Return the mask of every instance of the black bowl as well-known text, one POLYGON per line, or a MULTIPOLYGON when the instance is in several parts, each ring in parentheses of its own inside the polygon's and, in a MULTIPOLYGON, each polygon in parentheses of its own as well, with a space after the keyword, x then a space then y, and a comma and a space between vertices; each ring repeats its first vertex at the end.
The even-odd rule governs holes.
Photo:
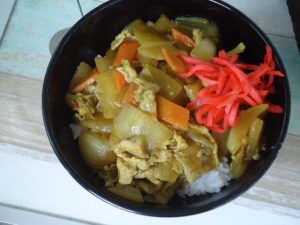
POLYGON ((281 105, 284 109, 284 114, 269 114, 266 119, 266 125, 264 133, 266 140, 266 150, 262 155, 262 159, 251 164, 245 175, 238 179, 233 181, 218 193, 192 197, 184 199, 175 196, 168 205, 141 204, 125 200, 107 191, 100 180, 94 177, 80 156, 77 142, 73 141, 69 125, 72 121, 72 113, 66 104, 64 96, 71 78, 79 62, 85 61, 93 65, 95 55, 104 54, 117 34, 132 20, 139 18, 145 21, 149 20, 154 21, 163 13, 172 18, 181 15, 198 16, 205 17, 214 21, 220 29, 223 49, 230 49, 242 40, 248 46, 245 52, 241 57, 245 62, 258 63, 262 62, 266 45, 271 46, 275 55, 275 59, 278 69, 285 73, 285 69, 279 56, 273 45, 263 32, 246 16, 231 6, 223 2, 214 0, 149 0, 145 1, 137 0, 113 0, 99 6, 86 15, 75 24, 65 36, 57 48, 49 64, 44 81, 42 101, 44 122, 49 139, 54 150, 60 161, 73 177, 79 183, 87 190, 101 199, 116 206, 129 211, 145 215, 166 217, 190 215, 207 211, 223 204, 237 197, 250 188, 255 182, 259 180, 272 164, 284 140, 287 130, 290 112, 290 94, 287 77, 275 80, 276 92, 271 98, 273 103, 281 105))

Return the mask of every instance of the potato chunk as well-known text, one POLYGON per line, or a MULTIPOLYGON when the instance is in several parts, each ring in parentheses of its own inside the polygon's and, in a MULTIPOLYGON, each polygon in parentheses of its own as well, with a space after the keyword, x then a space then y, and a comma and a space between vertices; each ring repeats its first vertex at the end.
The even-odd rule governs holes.
POLYGON ((241 110, 239 118, 239 124, 230 130, 227 142, 227 147, 230 153, 233 155, 238 151, 242 144, 242 141, 244 137, 246 137, 247 133, 249 130, 251 124, 253 123, 254 119, 264 114, 265 114, 268 109, 268 104, 261 104, 250 108, 246 110, 241 110))
POLYGON ((144 201, 143 197, 139 189, 135 188, 131 186, 123 185, 116 185, 118 186, 110 187, 109 186, 108 190, 113 193, 126 199, 141 203, 145 202, 144 201))
POLYGON ((149 47, 159 46, 164 45, 171 45, 175 42, 172 40, 168 39, 164 36, 158 32, 153 28, 147 25, 140 20, 137 20, 133 25, 132 23, 133 31, 133 32, 135 36, 142 46, 149 47))
POLYGON ((163 145, 172 135, 172 131, 167 127, 149 115, 142 111, 128 104, 126 104, 122 109, 116 118, 114 119, 113 130, 114 137, 115 137, 121 140, 129 137, 135 135, 144 135, 146 142, 148 151, 150 151, 158 147, 163 145))
POLYGON ((112 151, 108 151, 108 140, 105 138, 96 133, 86 131, 82 131, 79 138, 79 145, 81 154, 83 158, 89 166, 96 169, 101 169, 105 167, 103 166, 109 165, 115 162, 116 160, 116 156, 114 152, 112 151))

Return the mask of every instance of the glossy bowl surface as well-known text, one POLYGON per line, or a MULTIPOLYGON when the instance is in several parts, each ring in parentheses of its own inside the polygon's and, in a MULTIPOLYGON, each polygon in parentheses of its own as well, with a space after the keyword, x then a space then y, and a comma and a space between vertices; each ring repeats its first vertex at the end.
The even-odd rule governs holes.
POLYGON ((184 15, 205 17, 214 21, 220 30, 223 49, 230 49, 242 40, 246 45, 246 51, 241 56, 242 60, 249 63, 257 63, 262 62, 266 45, 271 46, 275 55, 275 59, 278 69, 285 73, 285 69, 277 52, 268 38, 250 19, 234 8, 227 4, 220 1, 210 0, 113 0, 99 6, 86 15, 75 24, 63 38, 52 57, 47 70, 44 82, 42 101, 44 122, 49 139, 54 150, 60 161, 78 183, 91 193, 103 200, 128 211, 146 215, 166 217, 182 216, 204 212, 226 203, 242 194, 261 178, 271 165, 283 143, 287 130, 290 112, 290 93, 287 78, 275 80, 276 94, 271 96, 271 101, 282 106, 285 110, 283 114, 269 114, 266 119, 266 124, 264 134, 266 141, 266 150, 262 154, 262 159, 252 164, 245 175, 238 180, 234 180, 218 193, 191 197, 184 199, 175 196, 169 204, 164 206, 148 204, 140 204, 125 200, 107 191, 100 180, 95 178, 80 156, 77 142, 73 140, 69 125, 72 121, 72 113, 66 104, 64 96, 72 76, 79 62, 84 61, 94 65, 94 57, 99 54, 104 54, 117 34, 132 20, 139 18, 145 21, 149 20, 154 21, 163 13, 172 18, 184 15))

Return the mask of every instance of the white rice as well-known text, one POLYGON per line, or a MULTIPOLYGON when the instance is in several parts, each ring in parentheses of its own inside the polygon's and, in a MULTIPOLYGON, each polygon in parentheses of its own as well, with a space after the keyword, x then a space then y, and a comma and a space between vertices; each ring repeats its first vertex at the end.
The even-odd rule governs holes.
POLYGON ((226 158, 224 158, 223 162, 219 164, 219 165, 216 169, 205 174, 196 179, 192 184, 186 183, 182 188, 178 190, 178 194, 182 197, 189 196, 198 195, 202 194, 219 192, 223 186, 226 186, 232 178, 232 176, 230 172, 230 168, 226 158))
POLYGON ((72 131, 74 141, 75 140, 78 138, 79 138, 80 134, 83 129, 84 128, 80 125, 72 123, 71 124, 70 122, 69 127, 72 131))

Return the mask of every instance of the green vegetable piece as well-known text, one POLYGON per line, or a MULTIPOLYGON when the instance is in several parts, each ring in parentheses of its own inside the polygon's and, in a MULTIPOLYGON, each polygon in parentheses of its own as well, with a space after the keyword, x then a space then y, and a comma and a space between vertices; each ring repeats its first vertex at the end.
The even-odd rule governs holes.
POLYGON ((215 23, 212 22, 205 18, 197 17, 177 17, 175 20, 176 27, 177 27, 183 31, 186 31, 186 33, 191 35, 194 28, 198 29, 203 30, 204 34, 204 37, 210 38, 212 40, 216 43, 220 42, 219 41, 219 31, 215 23))
POLYGON ((228 136, 227 144, 227 148, 232 155, 235 155, 236 153, 242 145, 242 140, 246 137, 247 133, 249 130, 250 126, 256 118, 265 114, 269 107, 269 105, 267 104, 263 104, 252 107, 251 107, 246 110, 241 110, 239 117, 239 124, 231 129, 228 136))
POLYGON ((191 52, 191 56, 207 61, 210 61, 216 54, 216 46, 214 42, 210 39, 209 38, 205 38, 201 40, 200 40, 195 47, 191 52))
POLYGON ((250 161, 244 160, 232 160, 230 167, 232 176, 236 179, 242 176, 245 172, 248 166, 250 161))
POLYGON ((250 127, 248 135, 248 147, 246 153, 246 158, 249 159, 258 159, 259 155, 258 155, 260 148, 260 142, 263 130, 264 122, 263 120, 259 118, 255 118, 253 122, 250 127))
POLYGON ((243 53, 245 51, 246 47, 244 43, 242 42, 240 42, 235 48, 227 52, 229 56, 231 56, 235 54, 243 53))
POLYGON ((200 17, 183 17, 179 16, 181 17, 176 17, 175 22, 179 24, 181 24, 187 26, 198 28, 202 28, 207 26, 210 25, 210 21, 208 19, 200 17))
POLYGON ((168 17, 163 14, 162 14, 156 22, 155 21, 154 27, 157 31, 162 33, 166 33, 170 32, 172 26, 173 26, 172 22, 168 17))

